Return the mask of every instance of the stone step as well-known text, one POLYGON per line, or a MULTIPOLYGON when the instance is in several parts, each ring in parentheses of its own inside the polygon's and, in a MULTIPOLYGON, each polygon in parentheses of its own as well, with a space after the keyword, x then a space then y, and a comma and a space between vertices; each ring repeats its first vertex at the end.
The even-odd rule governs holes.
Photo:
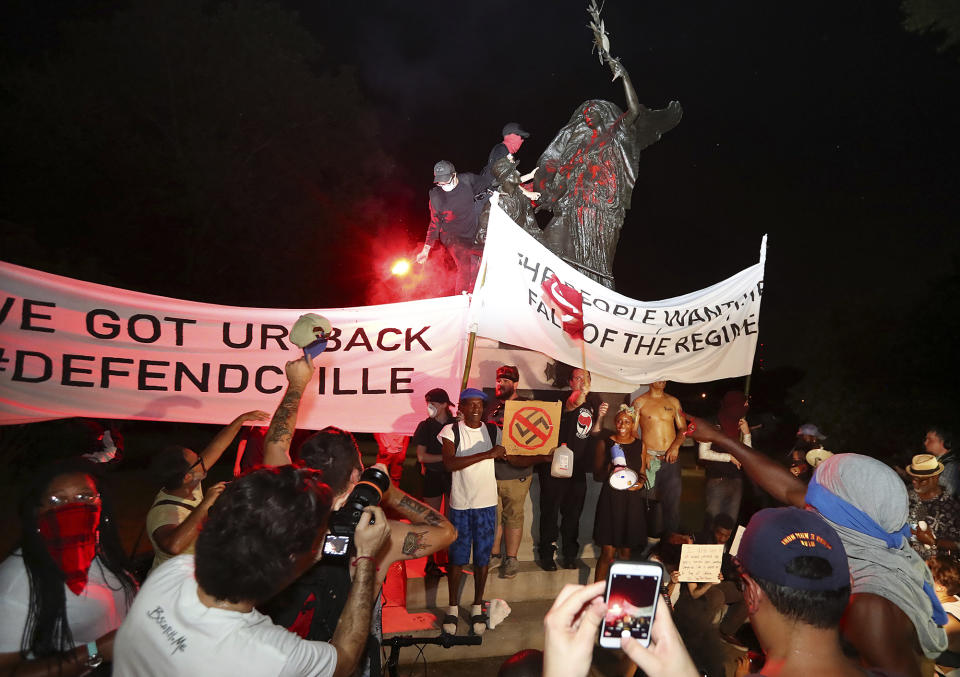
MULTIPOLYGON (((545 571, 533 561, 519 561, 519 572, 515 578, 509 579, 499 578, 499 570, 489 571, 484 594, 485 599, 501 598, 507 601, 511 606, 516 602, 547 600, 551 603, 567 583, 585 584, 593 581, 593 574, 596 560, 592 558, 581 558, 576 569, 562 569, 552 572, 545 571)), ((411 611, 441 609, 448 606, 448 583, 446 577, 412 577, 407 579, 406 596, 406 610, 411 611)), ((460 604, 473 600, 473 576, 465 571, 461 579, 460 604)))
MULTIPOLYGON (((429 663, 474 659, 498 656, 509 656, 518 651, 529 648, 543 649, 543 618, 552 606, 553 598, 548 600, 526 601, 509 603, 511 614, 495 628, 487 630, 482 637, 482 644, 471 646, 455 646, 448 648, 435 645, 425 645, 422 657, 429 663)), ((440 627, 445 610, 426 611, 408 615, 413 619, 406 623, 402 621, 403 609, 384 607, 384 650, 389 654, 390 648, 386 643, 387 638, 395 636, 436 637, 442 633, 440 627), (396 632, 386 631, 400 625, 418 625, 419 629, 396 632)), ((401 648, 399 656, 399 664, 410 664, 419 660, 419 646, 401 648)), ((469 631, 469 605, 461 605, 458 635, 466 635, 469 631)))

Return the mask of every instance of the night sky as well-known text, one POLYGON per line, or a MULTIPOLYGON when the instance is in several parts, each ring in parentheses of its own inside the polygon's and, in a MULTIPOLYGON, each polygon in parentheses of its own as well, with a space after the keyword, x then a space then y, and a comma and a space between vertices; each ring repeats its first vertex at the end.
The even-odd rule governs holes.
MULTIPOLYGON (((802 3, 608 0, 603 10, 612 50, 630 72, 641 103, 658 109, 676 98, 685 109, 681 124, 641 155, 638 182, 622 233, 614 270, 620 292, 645 301, 670 297, 704 288, 756 262, 763 233, 770 234, 760 338, 765 366, 792 365, 805 371, 837 330, 837 319, 871 310, 872 325, 862 327, 864 339, 885 329, 878 317, 907 317, 943 275, 956 274, 960 196, 958 177, 960 66, 956 53, 937 53, 938 39, 906 32, 898 2, 863 1, 802 3)), ((345 3, 284 0, 321 46, 324 65, 339 65, 356 76, 389 166, 389 180, 361 186, 372 194, 390 194, 395 201, 394 223, 381 224, 414 248, 424 235, 433 162, 448 158, 462 171, 480 171, 505 122, 518 121, 532 134, 518 154, 521 170, 526 172, 583 99, 605 98, 625 106, 622 87, 592 53, 584 0, 464 3, 363 2, 345 3)), ((13 5, 3 29, 9 55, 33 57, 57 46, 57 22, 81 14, 91 18, 90 4, 64 2, 42 11, 23 1, 13 5)), ((356 252, 324 282, 338 297, 318 291, 317 305, 357 305, 365 302, 356 252)), ((113 255, 144 244, 137 236, 113 246, 113 255)), ((342 116, 360 115, 331 101, 316 102, 342 116)), ((101 3, 100 15, 108 16, 115 4, 101 3)), ((158 293, 138 279, 137 290, 158 293)), ((16 253, 4 252, 1 258, 17 262, 16 253)), ((201 288, 191 298, 208 300, 201 288)), ((279 293, 273 305, 287 306, 279 293)), ((349 162, 337 170, 350 174, 349 162)))
MULTIPOLYGON (((649 301, 701 289, 757 261, 761 234, 770 234, 763 322, 773 359, 794 355, 789 337, 796 326, 819 326, 828 311, 848 305, 885 301, 896 307, 910 302, 934 276, 946 272, 957 249, 955 230, 960 210, 958 179, 958 60, 935 52, 934 42, 904 32, 897 3, 608 2, 603 10, 614 52, 629 70, 642 103, 656 109, 676 98, 685 110, 679 126, 642 154, 638 181, 614 266, 620 292, 649 301)), ((519 153, 521 169, 532 168, 542 150, 583 99, 604 97, 624 106, 623 90, 592 55, 584 1, 460 4, 445 9, 434 3, 374 3, 359 17, 344 5, 342 11, 300 9, 305 23, 329 40, 331 55, 356 65, 383 119, 384 142, 396 158, 405 181, 426 194, 434 161, 449 158, 458 168, 479 171, 504 122, 519 120, 532 135, 519 153)), ((420 236, 421 222, 406 226, 420 236)))

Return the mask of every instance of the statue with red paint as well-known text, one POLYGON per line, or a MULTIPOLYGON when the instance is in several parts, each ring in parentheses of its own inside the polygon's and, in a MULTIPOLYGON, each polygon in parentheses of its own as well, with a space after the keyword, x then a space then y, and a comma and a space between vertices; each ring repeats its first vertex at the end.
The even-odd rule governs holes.
POLYGON ((673 100, 665 109, 653 110, 640 104, 628 73, 618 59, 609 53, 609 39, 595 2, 591 0, 588 10, 601 63, 607 63, 616 79, 622 79, 628 108, 624 112, 614 103, 603 100, 587 100, 575 110, 567 125, 560 130, 539 160, 534 180, 535 190, 541 193, 539 209, 552 211, 553 218, 544 230, 544 240, 549 249, 585 274, 610 288, 614 287, 612 264, 622 226, 637 176, 640 152, 657 141, 679 123, 682 113, 681 105, 673 100))

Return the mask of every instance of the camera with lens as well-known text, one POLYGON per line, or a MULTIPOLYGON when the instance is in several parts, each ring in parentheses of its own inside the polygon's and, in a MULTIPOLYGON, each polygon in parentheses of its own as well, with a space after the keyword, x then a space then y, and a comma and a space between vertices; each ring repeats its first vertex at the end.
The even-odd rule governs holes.
POLYGON ((338 510, 332 513, 329 520, 329 533, 324 537, 323 552, 324 557, 347 557, 353 542, 354 532, 362 517, 364 508, 378 505, 390 484, 389 475, 378 468, 370 467, 363 472, 359 481, 349 495, 344 505, 338 510))

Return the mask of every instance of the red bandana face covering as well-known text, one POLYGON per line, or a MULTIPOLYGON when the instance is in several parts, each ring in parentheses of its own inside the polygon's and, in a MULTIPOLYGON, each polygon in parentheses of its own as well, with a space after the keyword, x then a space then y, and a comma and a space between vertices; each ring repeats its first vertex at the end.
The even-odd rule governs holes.
POLYGON ((48 551, 53 559, 64 573, 66 584, 75 595, 81 594, 86 587, 89 569, 96 554, 97 538, 97 528, 100 518, 101 509, 98 504, 72 503, 38 515, 38 524, 39 530, 46 543, 48 551))

